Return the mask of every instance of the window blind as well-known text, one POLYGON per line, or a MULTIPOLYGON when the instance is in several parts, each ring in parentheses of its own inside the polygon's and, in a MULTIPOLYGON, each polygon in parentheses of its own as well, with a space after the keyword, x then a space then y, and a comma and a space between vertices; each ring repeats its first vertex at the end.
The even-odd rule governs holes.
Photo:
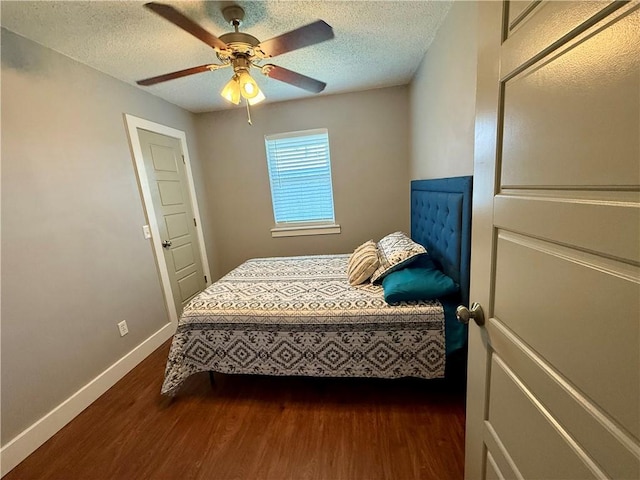
POLYGON ((307 131, 265 136, 266 151, 275 221, 276 225, 296 223, 334 223, 334 211, 328 133, 326 129, 307 131))

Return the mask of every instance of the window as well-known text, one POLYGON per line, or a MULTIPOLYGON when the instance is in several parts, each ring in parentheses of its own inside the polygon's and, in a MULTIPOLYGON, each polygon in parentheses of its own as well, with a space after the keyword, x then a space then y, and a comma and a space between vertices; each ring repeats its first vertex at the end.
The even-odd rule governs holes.
POLYGON ((313 235, 317 234, 340 233, 340 228, 335 222, 328 134, 327 128, 265 136, 266 152, 275 222, 275 227, 272 231, 272 236, 313 235))

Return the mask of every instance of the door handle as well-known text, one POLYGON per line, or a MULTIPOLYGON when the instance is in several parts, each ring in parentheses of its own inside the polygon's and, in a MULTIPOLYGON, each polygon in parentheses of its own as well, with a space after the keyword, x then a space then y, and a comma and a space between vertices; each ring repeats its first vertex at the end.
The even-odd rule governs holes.
POLYGON ((162 243, 162 245, 164 248, 168 248, 172 246, 172 242, 168 240, 164 240, 162 243))
POLYGON ((485 323, 484 313, 480 304, 474 301, 470 309, 462 305, 458 306, 456 312, 456 316, 459 322, 464 324, 468 324, 470 319, 474 320, 478 326, 483 326, 485 323))

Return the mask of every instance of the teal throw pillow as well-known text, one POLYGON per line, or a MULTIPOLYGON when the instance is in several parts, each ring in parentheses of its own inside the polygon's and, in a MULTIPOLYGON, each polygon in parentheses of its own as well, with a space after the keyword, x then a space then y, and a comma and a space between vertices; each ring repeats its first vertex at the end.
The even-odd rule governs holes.
POLYGON ((431 300, 457 292, 459 287, 452 279, 436 269, 430 268, 420 268, 408 267, 388 274, 382 281, 385 300, 388 303, 397 303, 403 301, 431 300))

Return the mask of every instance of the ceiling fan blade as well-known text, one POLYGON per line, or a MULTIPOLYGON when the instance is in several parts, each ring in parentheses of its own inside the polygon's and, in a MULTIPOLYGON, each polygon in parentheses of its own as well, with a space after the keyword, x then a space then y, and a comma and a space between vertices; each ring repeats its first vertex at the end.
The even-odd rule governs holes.
POLYGON ((164 4, 153 2, 144 4, 144 6, 174 24, 191 34, 216 50, 227 50, 228 45, 212 34, 171 6, 164 4))
POLYGON ((147 86, 190 75, 212 70, 212 65, 206 64, 208 65, 203 65, 162 75, 140 80, 136 82, 138 85, 147 86))
POLYGON ((324 90, 326 83, 284 68, 273 65, 265 65, 263 68, 263 73, 267 76, 275 79, 314 93, 318 93, 324 90))
POLYGON ((258 48, 269 57, 273 57, 288 52, 325 41, 334 38, 333 28, 321 19, 312 23, 260 43, 258 48))

